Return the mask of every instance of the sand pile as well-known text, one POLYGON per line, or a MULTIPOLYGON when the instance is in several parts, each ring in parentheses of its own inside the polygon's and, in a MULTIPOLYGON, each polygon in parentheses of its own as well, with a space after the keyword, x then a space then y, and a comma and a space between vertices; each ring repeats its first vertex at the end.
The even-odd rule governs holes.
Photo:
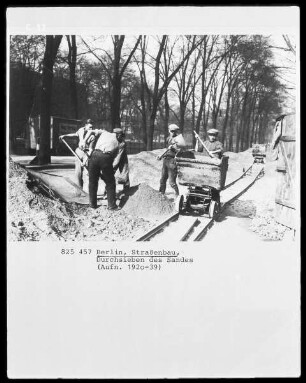
POLYGON ((129 157, 130 179, 131 185, 137 185, 141 183, 145 183, 155 189, 159 189, 159 183, 161 175, 162 161, 157 160, 157 156, 164 152, 163 148, 158 150, 147 152, 141 152, 135 155, 130 155, 129 157))
POLYGON ((10 160, 9 165, 9 184, 8 207, 8 238, 14 241, 25 240, 57 239, 61 237, 61 233, 73 227, 74 223, 72 215, 66 208, 66 206, 57 200, 53 200, 43 195, 39 189, 39 185, 29 179, 26 171, 21 167, 10 160))
POLYGON ((74 204, 67 204, 58 200, 54 200, 42 194, 38 184, 29 180, 27 171, 12 161, 9 162, 8 229, 8 239, 12 241, 53 240, 101 240, 112 241, 130 239, 140 236, 153 225, 144 219, 126 214, 122 211, 113 212, 109 211, 103 206, 95 210, 88 207, 74 204))
POLYGON ((145 183, 139 185, 138 189, 128 200, 124 206, 123 209, 127 214, 152 220, 159 220, 164 217, 169 216, 174 210, 174 204, 167 199, 164 195, 159 192, 155 190, 145 183))
POLYGON ((282 240, 286 233, 290 231, 288 228, 282 225, 277 222, 272 214, 267 212, 255 216, 252 220, 250 227, 251 230, 258 234, 261 238, 269 240, 282 240))
POLYGON ((102 206, 95 210, 86 207, 78 208, 78 212, 74 214, 76 221, 76 228, 74 232, 70 234, 72 239, 81 240, 98 240, 113 241, 137 238, 138 237, 151 228, 151 224, 144 219, 127 214, 121 210, 122 211, 113 212, 108 210, 103 206, 102 206))

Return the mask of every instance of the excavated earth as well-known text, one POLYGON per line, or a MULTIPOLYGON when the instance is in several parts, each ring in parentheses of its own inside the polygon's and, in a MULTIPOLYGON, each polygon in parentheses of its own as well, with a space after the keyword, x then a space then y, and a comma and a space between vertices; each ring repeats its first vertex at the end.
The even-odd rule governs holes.
POLYGON ((136 238, 151 227, 152 223, 147 220, 130 215, 121 210, 114 212, 108 211, 103 205, 95 210, 89 208, 85 206, 73 204, 67 204, 58 200, 52 199, 45 195, 38 184, 29 180, 26 170, 22 168, 17 164, 10 160, 9 167, 8 226, 8 234, 9 240, 15 241, 48 240, 107 240, 112 241, 136 238))
MULTIPOLYGON (((11 160, 9 164, 8 227, 8 239, 13 241, 52 240, 99 240, 112 241, 132 239, 139 237, 156 224, 170 215, 174 210, 174 192, 168 185, 165 196, 158 192, 162 161, 157 161, 157 156, 163 153, 163 149, 129 156, 131 188, 129 198, 122 205, 122 210, 114 212, 108 211, 104 205, 95 210, 91 209, 87 205, 68 204, 57 199, 53 199, 45 193, 37 182, 30 179, 26 170, 11 160)), ((266 176, 259 181, 244 195, 230 205, 226 210, 224 214, 248 219, 248 230, 254 231, 263 239, 278 240, 283 238, 287 229, 276 222, 273 215, 275 184, 275 162, 266 162, 266 176)), ((250 150, 239 153, 225 152, 229 159, 229 166, 226 184, 240 176, 254 161, 250 150)))
MULTIPOLYGON (((226 207, 219 221, 221 221, 227 217, 231 217, 240 218, 240 226, 258 235, 261 240, 278 241, 286 238, 290 240, 294 238, 294 231, 280 224, 276 221, 274 212, 275 206, 275 197, 277 182, 276 161, 271 161, 270 157, 268 154, 264 169, 265 175, 258 180, 252 187, 236 200, 226 207)), ((246 158, 248 151, 241 153, 233 153, 233 161, 238 161, 241 163, 238 158, 246 158)), ((232 225, 236 224, 231 220, 232 225)))

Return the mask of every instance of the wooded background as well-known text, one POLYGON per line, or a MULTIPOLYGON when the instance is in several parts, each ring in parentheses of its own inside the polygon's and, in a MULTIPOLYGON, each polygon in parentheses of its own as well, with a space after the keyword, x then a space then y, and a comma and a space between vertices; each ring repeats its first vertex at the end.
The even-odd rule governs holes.
POLYGON ((237 35, 131 36, 119 35, 86 37, 70 35, 24 36, 10 36, 10 97, 9 101, 10 141, 12 146, 17 137, 22 137, 29 118, 41 115, 41 125, 39 163, 50 163, 50 115, 84 120, 91 117, 97 127, 103 127, 110 131, 116 127, 123 127, 127 138, 142 143, 145 150, 153 150, 155 142, 164 143, 167 136, 169 123, 175 123, 179 125, 189 145, 194 145, 193 129, 205 139, 208 128, 218 128, 225 149, 238 152, 249 148, 254 143, 265 143, 270 139, 276 118, 282 113, 290 91, 296 85, 284 80, 284 74, 295 71, 295 43, 287 36, 283 36, 284 46, 278 47, 270 36, 256 35, 237 35), (291 65, 276 63, 275 50, 281 50, 291 57, 291 65))

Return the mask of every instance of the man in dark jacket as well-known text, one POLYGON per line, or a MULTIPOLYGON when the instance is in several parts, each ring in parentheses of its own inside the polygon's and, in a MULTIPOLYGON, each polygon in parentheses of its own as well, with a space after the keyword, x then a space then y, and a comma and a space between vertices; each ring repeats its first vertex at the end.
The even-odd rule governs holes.
POLYGON ((159 191, 163 194, 165 193, 167 180, 169 177, 169 183, 174 190, 176 196, 180 195, 178 187, 176 183, 177 173, 177 167, 175 159, 177 153, 186 146, 183 137, 179 131, 179 127, 175 124, 171 124, 168 129, 169 131, 169 136, 167 139, 167 143, 168 149, 163 156, 156 157, 160 160, 163 158, 163 162, 162 173, 160 181, 160 186, 159 191))

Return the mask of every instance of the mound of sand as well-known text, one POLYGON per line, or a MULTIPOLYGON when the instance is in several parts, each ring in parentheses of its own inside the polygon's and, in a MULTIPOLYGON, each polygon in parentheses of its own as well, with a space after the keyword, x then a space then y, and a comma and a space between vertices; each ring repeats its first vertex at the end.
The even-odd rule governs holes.
POLYGON ((100 240, 113 241, 137 238, 150 228, 152 224, 144 219, 126 214, 122 211, 111 212, 102 206, 95 210, 88 207, 74 204, 67 204, 59 200, 54 200, 43 194, 38 184, 31 182, 25 169, 24 169, 10 160, 9 166, 8 225, 8 240, 13 241, 61 240, 100 240))
POLYGON ((145 183, 139 184, 139 186, 137 191, 130 197, 126 203, 123 208, 124 212, 131 215, 148 219, 157 220, 163 217, 168 216, 174 211, 174 204, 168 200, 165 196, 151 187, 145 183))

